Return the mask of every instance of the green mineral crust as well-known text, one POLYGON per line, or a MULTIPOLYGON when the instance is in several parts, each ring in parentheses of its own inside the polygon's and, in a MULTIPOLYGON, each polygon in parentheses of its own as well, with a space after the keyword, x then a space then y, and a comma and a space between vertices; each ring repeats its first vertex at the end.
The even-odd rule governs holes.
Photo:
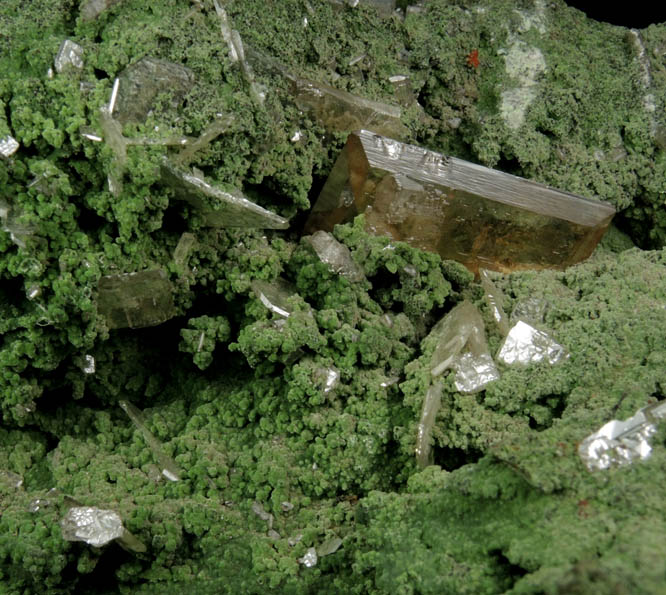
MULTIPOLYGON (((291 593, 539 593, 662 594, 666 572, 666 420, 666 260, 665 25, 634 31, 591 21, 562 2, 481 0, 475 4, 451 1, 199 0, 5 0, 0 9, 0 592, 8 595, 291 593), (303 228, 351 132, 369 124, 389 123, 398 132, 372 131, 428 154, 443 155, 583 197, 585 205, 609 203, 617 214, 590 257, 574 265, 563 252, 560 269, 500 266, 476 279, 463 263, 392 234, 367 233, 376 213, 363 208, 323 230, 303 228)), ((461 227, 494 242, 497 259, 514 245, 502 229, 520 230, 520 244, 550 250, 570 231, 571 218, 536 229, 523 215, 484 219, 483 231, 466 212, 461 227)), ((438 231, 432 203, 409 232, 421 239, 438 231)), ((334 198, 362 202, 351 179, 334 198)), ((419 192, 411 170, 396 174, 409 192, 419 192)))

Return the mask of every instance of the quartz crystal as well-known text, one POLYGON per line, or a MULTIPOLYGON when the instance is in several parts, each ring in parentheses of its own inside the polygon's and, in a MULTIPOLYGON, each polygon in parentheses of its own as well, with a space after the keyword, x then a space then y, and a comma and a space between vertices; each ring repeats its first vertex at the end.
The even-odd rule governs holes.
POLYGON ((173 255, 173 261, 176 267, 181 274, 187 269, 187 262, 192 249, 196 243, 196 239, 194 235, 188 232, 184 232, 181 236, 175 249, 173 255))
POLYGON ((98 283, 97 307, 99 314, 105 318, 108 329, 127 328, 140 328, 158 325, 173 317, 175 313, 172 292, 172 286, 162 269, 131 273, 103 276, 98 283))
POLYGON ((245 198, 238 190, 229 191, 223 190, 208 183, 201 178, 178 168, 165 159, 162 165, 161 173, 163 182, 175 190, 180 197, 194 207, 199 212, 206 226, 229 228, 234 227, 243 228, 287 229, 290 224, 287 220, 269 211, 245 198))
POLYGON ((280 277, 270 282, 258 280, 252 281, 251 286, 256 296, 268 310, 284 318, 288 318, 292 312, 292 308, 288 302, 291 297, 297 295, 295 286, 280 277))
MULTIPOLYGON (((401 121, 402 111, 400 107, 374 101, 337 89, 326 84, 303 79, 294 79, 294 99, 297 106, 301 109, 309 112, 328 130, 334 132, 346 132, 362 128, 380 134, 400 138, 405 138, 409 131, 401 121)), ((332 230, 332 226, 326 229, 332 230)))
POLYGON ((353 260, 349 249, 343 244, 337 241, 331 233, 319 230, 310 236, 305 238, 313 248, 321 261, 326 264, 331 271, 339 274, 345 277, 351 281, 360 281, 366 277, 361 269, 353 260))
POLYGON ((565 268, 588 257, 607 228, 615 211, 609 204, 581 197, 495 170, 396 141, 363 129, 350 135, 344 149, 338 158, 305 226, 306 234, 321 229, 331 231, 336 224, 347 222, 363 212, 367 231, 376 235, 386 235, 440 255, 444 259, 459 260, 475 273, 481 268, 503 271, 522 269, 565 268))
POLYGON ((512 328, 501 345, 497 358, 507 365, 524 365, 546 361, 552 365, 568 359, 569 355, 566 350, 545 332, 537 329, 520 319, 512 328))
POLYGON ((176 481, 180 480, 180 470, 174 460, 165 453, 160 443, 146 426, 145 417, 143 413, 128 401, 122 400, 118 403, 134 424, 140 431, 158 463, 164 476, 171 481, 176 481))
POLYGON ((590 471, 607 469, 613 466, 621 466, 650 457, 652 448, 649 443, 649 438, 656 433, 658 422, 666 417, 666 401, 661 401, 640 409, 635 415, 624 421, 613 420, 609 422, 581 442, 578 449, 582 461, 590 471))
POLYGON ((83 68, 83 47, 68 39, 67 39, 62 42, 54 60, 54 65, 57 72, 60 73, 64 72, 67 68, 79 69, 83 68))
POLYGON ((120 74, 118 95, 115 107, 115 116, 123 125, 127 122, 143 122, 153 107, 156 97, 161 94, 169 93, 173 107, 177 107, 194 83, 194 76, 191 70, 181 65, 151 57, 145 57, 128 67, 120 74))

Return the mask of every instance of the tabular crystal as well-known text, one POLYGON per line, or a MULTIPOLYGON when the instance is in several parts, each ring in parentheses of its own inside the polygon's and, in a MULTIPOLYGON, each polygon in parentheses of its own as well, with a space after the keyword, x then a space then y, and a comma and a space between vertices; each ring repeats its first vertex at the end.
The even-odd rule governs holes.
POLYGON ((97 306, 99 314, 105 318, 108 329, 125 328, 140 328, 158 325, 170 319, 175 314, 171 284, 162 270, 149 270, 140 272, 105 276, 100 279, 98 286, 97 306))
POLYGON ((652 449, 648 441, 651 436, 656 433, 656 425, 658 421, 666 417, 666 402, 660 402, 648 406, 641 409, 632 417, 624 421, 612 420, 582 441, 579 447, 579 454, 584 463, 590 471, 606 469, 612 466, 621 466, 631 463, 635 460, 645 459, 650 456, 652 449))
POLYGON ((520 319, 511 329, 501 346, 497 356, 499 360, 508 365, 537 363, 545 360, 552 365, 567 359, 569 355, 566 350, 546 333, 535 328, 520 319))
POLYGON ((444 259, 458 260, 476 273, 480 267, 501 271, 549 268, 565 268, 588 257, 607 228, 615 211, 609 204, 564 192, 521 178, 381 136, 366 129, 351 134, 316 202, 305 228, 307 234, 320 229, 331 231, 336 224, 348 222, 358 214, 364 213, 366 230, 376 235, 386 235, 440 255, 444 259))
POLYGON ((7 158, 12 156, 18 149, 20 145, 13 137, 8 135, 0 139, 0 156, 7 158))
POLYGON ((326 264, 331 271, 339 274, 345 277, 351 281, 360 281, 366 277, 360 267, 353 260, 350 251, 345 245, 337 241, 332 234, 321 230, 306 238, 315 251, 321 261, 326 264))
POLYGON ((95 507, 71 507, 61 522, 62 536, 66 541, 81 541, 96 547, 100 547, 115 539, 121 538, 125 531, 119 515, 113 511, 99 509, 95 507))
POLYGON ((83 48, 78 44, 66 38, 61 44, 54 61, 54 65, 57 72, 61 73, 68 68, 80 69, 84 67, 83 58, 83 48))

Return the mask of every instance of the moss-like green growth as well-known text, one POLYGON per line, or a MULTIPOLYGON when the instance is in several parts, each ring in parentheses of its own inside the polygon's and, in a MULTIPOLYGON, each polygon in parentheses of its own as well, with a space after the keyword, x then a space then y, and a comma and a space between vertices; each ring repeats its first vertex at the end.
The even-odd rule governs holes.
POLYGON ((433 0, 405 16, 381 17, 369 3, 232 0, 223 5, 240 36, 252 61, 259 97, 228 50, 213 3, 176 0, 101 2, 107 8, 94 19, 81 18, 79 3, 6 0, 0 8, 0 139, 10 134, 21 146, 0 164, 0 582, 3 593, 359 593, 661 593, 664 573, 663 426, 652 439, 653 458, 624 467, 590 474, 576 453, 579 442, 610 419, 625 419, 652 400, 664 398, 666 356, 665 152, 663 110, 665 28, 657 25, 637 34, 589 21, 562 3, 485 1, 476 6, 433 0), (365 232, 362 217, 333 231, 364 275, 354 282, 322 262, 298 228, 346 138, 346 131, 333 132, 293 104, 293 74, 400 107, 410 141, 536 179, 566 190, 608 199, 621 211, 617 223, 589 261, 565 271, 525 271, 495 278, 510 313, 529 297, 546 303, 543 325, 572 355, 562 364, 500 369, 501 378, 476 395, 456 393, 451 373, 443 379, 442 404, 432 430, 434 465, 418 471, 414 454, 421 405, 432 379, 428 364, 435 345, 427 332, 457 303, 466 298, 480 307, 493 355, 502 341, 478 284, 463 266, 365 232), (291 230, 216 229, 168 186, 159 170, 166 157, 221 187, 235 187, 259 205, 292 220, 291 230), (157 327, 108 329, 96 302, 101 277, 163 269, 173 290, 173 317, 157 327), (144 121, 120 123, 105 113, 116 77, 145 56, 187 67, 194 78, 184 97, 161 89, 144 121), (59 524, 69 506, 77 504, 115 510, 147 551, 128 552, 115 542, 99 548, 63 540, 59 524), (123 399, 142 409, 147 429, 182 473, 178 482, 165 478, 160 458, 117 403, 123 399), (52 60, 66 37, 83 47, 83 67, 57 71, 52 60), (293 289, 283 312, 268 307, 255 288, 275 283, 293 289), (222 119, 228 128, 192 149, 222 119))

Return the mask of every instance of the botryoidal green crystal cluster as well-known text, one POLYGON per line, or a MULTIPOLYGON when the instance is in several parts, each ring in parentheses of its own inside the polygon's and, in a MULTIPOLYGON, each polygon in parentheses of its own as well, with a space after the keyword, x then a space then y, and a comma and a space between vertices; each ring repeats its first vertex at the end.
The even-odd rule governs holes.
POLYGON ((666 268, 664 72, 665 26, 635 31, 593 23, 561 2, 483 0, 474 6, 440 0, 412 3, 371 0, 215 0, 32 0, 0 4, 0 592, 9 594, 130 593, 661 593, 666 572, 665 423, 638 418, 666 396, 666 268), (611 203, 619 211, 611 228, 589 260, 562 271, 482 272, 481 284, 462 265, 389 238, 368 236, 363 216, 329 231, 300 234, 308 212, 354 125, 399 135, 400 140, 611 203), (627 458, 627 437, 613 435, 604 460, 590 441, 613 419, 642 434, 627 458), (466 356, 485 361, 482 382, 464 364, 466 356), (518 360, 532 349, 529 366, 518 360))

